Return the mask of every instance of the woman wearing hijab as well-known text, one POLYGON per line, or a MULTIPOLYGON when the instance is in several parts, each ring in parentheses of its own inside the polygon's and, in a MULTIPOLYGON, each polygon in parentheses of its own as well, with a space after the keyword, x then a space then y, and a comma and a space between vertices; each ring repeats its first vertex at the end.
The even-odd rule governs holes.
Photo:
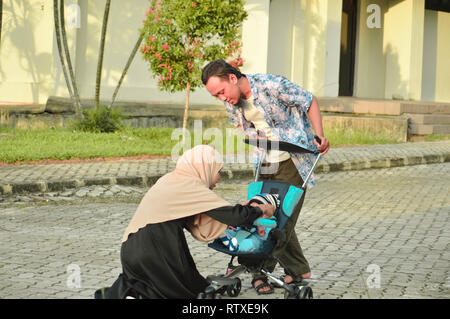
POLYGON ((121 253, 122 273, 111 287, 96 290, 95 298, 123 298, 127 297, 160 299, 158 298, 196 298, 209 284, 198 271, 189 250, 183 230, 187 229, 195 239, 204 242, 209 242, 221 236, 228 226, 251 226, 254 220, 260 217, 269 218, 273 213, 273 205, 246 206, 239 204, 234 206, 217 196, 212 190, 220 178, 219 172, 224 164, 221 155, 209 145, 199 145, 185 152, 178 160, 175 170, 163 176, 151 187, 142 200, 124 234, 122 240, 121 253))

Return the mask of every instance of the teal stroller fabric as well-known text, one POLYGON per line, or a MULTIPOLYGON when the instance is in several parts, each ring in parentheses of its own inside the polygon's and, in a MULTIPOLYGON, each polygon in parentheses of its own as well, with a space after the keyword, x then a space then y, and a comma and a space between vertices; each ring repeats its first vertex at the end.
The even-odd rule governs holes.
POLYGON ((263 238, 258 235, 255 228, 249 230, 239 229, 234 233, 230 233, 230 237, 235 236, 239 244, 238 250, 231 250, 222 244, 222 240, 218 239, 208 245, 211 248, 232 256, 269 256, 276 245, 272 230, 276 220, 276 229, 282 232, 294 209, 300 200, 304 193, 303 189, 289 184, 275 181, 258 181, 250 184, 247 193, 247 199, 249 200, 260 194, 272 194, 277 195, 280 201, 280 205, 275 212, 274 216, 274 220, 256 220, 255 226, 259 225, 266 228, 266 236, 263 238))

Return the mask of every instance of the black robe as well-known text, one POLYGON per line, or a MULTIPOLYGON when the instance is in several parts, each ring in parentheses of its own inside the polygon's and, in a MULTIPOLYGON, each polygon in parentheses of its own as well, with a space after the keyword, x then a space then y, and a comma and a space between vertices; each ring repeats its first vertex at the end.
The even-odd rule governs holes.
MULTIPOLYGON (((186 226, 188 217, 155 224, 149 224, 130 235, 126 241, 122 243, 121 252, 122 273, 111 287, 98 290, 95 294, 95 298, 122 298, 129 296, 157 299, 164 298, 175 299, 194 298, 208 286, 208 282, 198 271, 189 250, 183 230, 186 226)), ((203 213, 218 221, 231 226, 251 226, 254 220, 262 215, 262 211, 257 207, 243 206, 238 204, 234 206, 227 206, 211 210, 203 213)))

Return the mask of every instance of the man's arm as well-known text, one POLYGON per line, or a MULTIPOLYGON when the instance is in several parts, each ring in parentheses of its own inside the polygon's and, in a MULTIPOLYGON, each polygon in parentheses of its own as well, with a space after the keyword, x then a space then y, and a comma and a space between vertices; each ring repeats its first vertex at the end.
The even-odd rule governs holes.
POLYGON ((313 140, 323 156, 327 153, 330 146, 328 141, 324 136, 324 135, 320 110, 317 99, 312 93, 295 84, 283 77, 278 77, 279 81, 278 82, 277 90, 275 90, 276 98, 288 107, 295 107, 300 111, 307 113, 310 121, 315 133, 321 140, 320 144, 313 140))
POLYGON ((311 104, 307 112, 310 121, 315 133, 321 140, 320 145, 315 139, 314 142, 318 148, 321 152, 321 155, 325 155, 328 151, 330 147, 329 141, 324 137, 321 114, 319 105, 316 97, 313 95, 311 104))

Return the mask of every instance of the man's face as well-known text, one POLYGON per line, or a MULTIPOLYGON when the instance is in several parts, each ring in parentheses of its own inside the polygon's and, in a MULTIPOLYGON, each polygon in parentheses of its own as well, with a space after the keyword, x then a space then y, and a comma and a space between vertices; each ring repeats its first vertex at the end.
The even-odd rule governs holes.
POLYGON ((224 102, 227 102, 234 105, 238 103, 241 95, 241 92, 238 83, 238 79, 234 74, 230 74, 228 79, 223 79, 216 76, 210 77, 206 84, 206 88, 212 96, 213 96, 224 102))

